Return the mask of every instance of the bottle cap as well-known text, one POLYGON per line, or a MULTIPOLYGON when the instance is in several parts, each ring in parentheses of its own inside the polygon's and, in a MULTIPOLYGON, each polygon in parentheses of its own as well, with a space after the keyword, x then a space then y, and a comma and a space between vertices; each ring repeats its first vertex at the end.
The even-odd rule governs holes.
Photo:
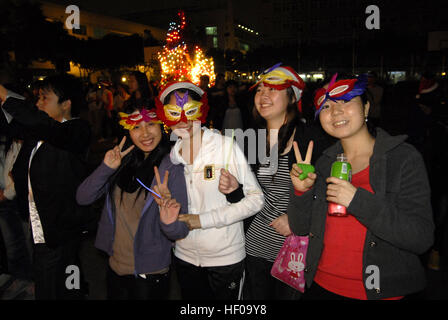
POLYGON ((342 162, 347 162, 348 160, 344 153, 341 153, 337 155, 337 161, 342 162))

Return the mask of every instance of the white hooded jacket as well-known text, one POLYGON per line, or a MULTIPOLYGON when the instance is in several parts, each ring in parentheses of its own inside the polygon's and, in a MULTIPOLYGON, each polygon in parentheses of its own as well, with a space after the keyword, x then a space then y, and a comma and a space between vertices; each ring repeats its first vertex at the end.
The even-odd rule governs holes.
POLYGON ((245 247, 243 219, 251 216, 260 211, 264 204, 264 198, 263 193, 243 153, 236 143, 232 143, 232 139, 203 127, 202 143, 199 152, 192 165, 188 165, 182 157, 180 151, 182 144, 182 139, 178 140, 171 151, 171 161, 175 164, 183 164, 188 196, 188 214, 200 214, 201 229, 191 230, 186 238, 176 241, 175 255, 180 259, 197 266, 202 266, 206 267, 231 265, 239 262, 245 258, 245 247), (228 171, 242 184, 245 197, 237 203, 232 204, 227 201, 226 196, 218 190, 221 168, 225 169, 228 162, 228 171))

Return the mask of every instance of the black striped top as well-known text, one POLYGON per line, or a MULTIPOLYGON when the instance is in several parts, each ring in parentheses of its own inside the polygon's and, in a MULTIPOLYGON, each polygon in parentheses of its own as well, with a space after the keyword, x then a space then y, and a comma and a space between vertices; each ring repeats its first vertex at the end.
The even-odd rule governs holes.
POLYGON ((260 166, 256 174, 264 194, 265 200, 265 204, 261 211, 257 213, 250 226, 246 234, 246 251, 248 255, 263 258, 269 261, 274 262, 277 255, 285 239, 285 237, 277 233, 274 228, 269 225, 273 220, 287 212, 291 185, 291 181, 289 173, 288 154, 279 157, 278 162, 278 168, 274 177, 269 171, 269 165, 260 166))

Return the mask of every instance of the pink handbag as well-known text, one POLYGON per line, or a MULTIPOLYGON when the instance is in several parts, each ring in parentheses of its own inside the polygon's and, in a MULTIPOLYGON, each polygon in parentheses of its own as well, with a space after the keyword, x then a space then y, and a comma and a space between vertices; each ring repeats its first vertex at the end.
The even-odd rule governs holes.
POLYGON ((305 289, 305 280, 304 273, 306 258, 306 256, 309 240, 308 236, 297 236, 292 234, 286 238, 284 243, 278 254, 271 270, 271 275, 281 281, 303 293, 305 289))

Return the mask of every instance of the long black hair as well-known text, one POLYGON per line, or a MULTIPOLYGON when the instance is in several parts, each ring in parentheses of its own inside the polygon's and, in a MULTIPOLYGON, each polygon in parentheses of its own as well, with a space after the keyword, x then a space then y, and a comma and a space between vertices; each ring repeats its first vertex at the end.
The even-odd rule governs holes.
MULTIPOLYGON (((283 154, 286 148, 287 148, 287 144, 292 135, 293 135, 294 129, 304 125, 300 120, 301 114, 298 108, 297 102, 293 89, 290 87, 286 89, 286 93, 289 101, 286 110, 286 117, 285 121, 279 130, 277 143, 278 147, 277 151, 279 155, 283 154)), ((259 113, 254 103, 252 110, 255 125, 257 129, 266 129, 266 156, 270 156, 271 152, 271 148, 269 140, 269 130, 267 130, 267 122, 259 113)), ((251 165, 253 171, 258 173, 258 170, 261 165, 260 160, 264 160, 257 157, 256 163, 251 165)), ((257 141, 256 147, 258 150, 258 142, 259 136, 257 133, 256 137, 257 141)), ((272 180, 273 182, 276 173, 272 175, 272 180)))
MULTIPOLYGON (((154 166, 159 166, 163 158, 170 152, 171 146, 169 135, 163 130, 163 125, 159 124, 161 132, 161 140, 157 146, 146 158, 143 151, 136 147, 127 155, 122 160, 122 164, 121 165, 109 180, 109 191, 111 195, 116 185, 121 189, 121 201, 124 192, 133 193, 139 189, 136 199, 138 198, 142 191, 144 191, 146 196, 148 192, 145 188, 144 189, 136 179, 137 178, 149 188, 154 177, 154 166)), ((126 142, 123 148, 125 150, 133 144, 128 130, 125 131, 126 142)), ((135 106, 126 106, 124 112, 129 114, 137 110, 139 111, 143 108, 135 106)))

